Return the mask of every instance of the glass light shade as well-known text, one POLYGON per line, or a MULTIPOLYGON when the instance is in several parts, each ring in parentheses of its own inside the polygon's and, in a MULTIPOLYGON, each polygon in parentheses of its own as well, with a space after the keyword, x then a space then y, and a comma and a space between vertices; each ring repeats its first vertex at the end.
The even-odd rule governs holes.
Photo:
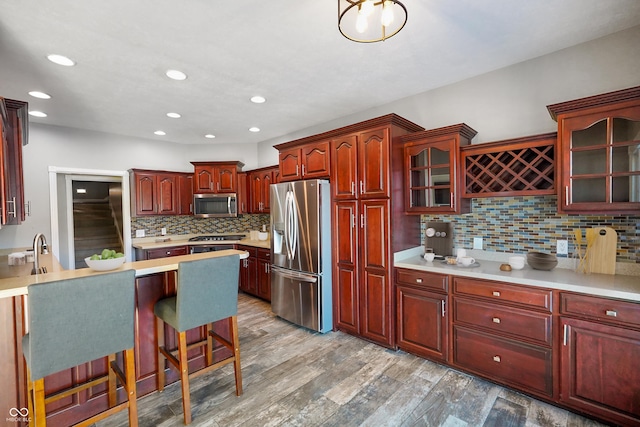
POLYGON ((408 15, 406 8, 399 0, 338 0, 338 27, 341 34, 346 38, 356 42, 369 43, 383 41, 397 34, 406 24, 408 15))

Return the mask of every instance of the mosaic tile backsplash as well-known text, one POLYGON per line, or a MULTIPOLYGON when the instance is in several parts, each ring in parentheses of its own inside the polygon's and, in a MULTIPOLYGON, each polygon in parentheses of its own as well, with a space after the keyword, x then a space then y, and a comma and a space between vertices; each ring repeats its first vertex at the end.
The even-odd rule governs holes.
POLYGON ((261 230, 263 225, 269 226, 271 216, 263 214, 258 215, 242 215, 235 218, 196 218, 189 216, 157 216, 135 217, 131 219, 131 224, 132 238, 135 238, 135 230, 144 229, 146 236, 160 236, 162 227, 166 229, 168 235, 222 233, 244 233, 250 230, 261 230))
POLYGON ((557 213, 557 196, 531 196, 509 197, 477 198, 472 200, 472 213, 457 215, 422 215, 421 220, 422 245, 427 222, 432 221, 452 222, 454 229, 454 247, 473 248, 473 237, 483 237, 483 249, 490 252, 525 253, 532 250, 556 254, 556 240, 569 240, 569 258, 575 250, 572 239, 574 229, 606 226, 614 229, 618 234, 617 262, 640 263, 640 216, 569 215, 557 213))

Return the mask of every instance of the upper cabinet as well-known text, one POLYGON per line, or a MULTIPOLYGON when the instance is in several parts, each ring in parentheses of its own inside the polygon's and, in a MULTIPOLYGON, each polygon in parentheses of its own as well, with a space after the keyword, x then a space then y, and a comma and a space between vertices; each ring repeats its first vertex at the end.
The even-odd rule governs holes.
POLYGON ((556 104, 547 107, 553 119, 558 121, 558 133, 560 180, 558 187, 558 211, 565 213, 611 213, 640 213, 640 86, 633 88, 556 104))
POLYGON ((25 102, 7 99, 0 97, 0 138, 1 142, 0 151, 0 224, 5 225, 19 225, 24 221, 29 207, 25 206, 22 156, 22 146, 28 143, 28 104, 25 102))
POLYGON ((291 181, 303 179, 308 179, 329 178, 330 172, 330 161, 329 148, 330 142, 327 140, 289 148, 281 149, 279 155, 279 168, 282 181, 291 181))
POLYGON ((241 170, 244 165, 242 162, 191 162, 194 166, 194 184, 193 193, 237 193, 238 186, 237 179, 237 175, 241 170))
POLYGON ((252 170, 248 172, 249 206, 249 213, 257 214, 268 213, 270 212, 270 185, 278 182, 279 176, 278 167, 276 166, 252 170))
POLYGON ((463 123, 455 125, 411 134, 401 137, 404 143, 405 201, 405 209, 407 213, 451 213, 455 214, 466 213, 470 211, 470 200, 461 198, 464 190, 463 177, 460 165, 460 148, 469 144, 477 132, 463 123))
POLYGON ((130 172, 130 183, 132 187, 131 195, 132 205, 132 213, 134 216, 155 215, 175 215, 179 213, 179 194, 178 190, 179 184, 178 173, 147 170, 132 169, 130 172))

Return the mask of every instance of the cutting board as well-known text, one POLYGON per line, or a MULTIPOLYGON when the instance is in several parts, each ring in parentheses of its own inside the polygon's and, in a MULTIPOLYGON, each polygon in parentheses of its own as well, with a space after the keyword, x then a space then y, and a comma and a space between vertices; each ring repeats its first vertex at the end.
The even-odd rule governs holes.
POLYGON ((587 257, 589 266, 589 271, 593 273, 611 274, 615 274, 617 242, 617 234, 614 229, 607 227, 593 227, 593 242, 588 251, 587 257))

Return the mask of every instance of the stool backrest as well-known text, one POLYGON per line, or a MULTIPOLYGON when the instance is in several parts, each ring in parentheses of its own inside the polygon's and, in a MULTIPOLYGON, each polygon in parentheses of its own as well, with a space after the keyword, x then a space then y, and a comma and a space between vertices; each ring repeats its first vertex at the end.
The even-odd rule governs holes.
POLYGON ((177 330, 182 331, 200 326, 226 318, 237 314, 239 267, 239 255, 225 256, 194 261, 180 262, 178 270, 176 313, 177 330))
POLYGON ((57 372, 130 348, 134 347, 135 283, 135 270, 124 270, 78 278, 35 284, 28 286, 29 322, 28 340, 29 344, 29 352, 27 356, 32 380, 36 380, 57 372))

